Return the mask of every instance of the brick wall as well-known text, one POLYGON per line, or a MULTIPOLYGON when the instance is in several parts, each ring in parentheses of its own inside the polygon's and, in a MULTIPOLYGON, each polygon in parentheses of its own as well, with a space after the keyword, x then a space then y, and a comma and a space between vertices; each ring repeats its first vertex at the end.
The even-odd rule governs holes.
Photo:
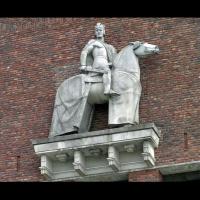
MULTIPOLYGON (((158 45, 160 49, 160 54, 149 57, 140 61, 141 71, 141 82, 143 88, 140 105, 140 123, 154 122, 162 131, 162 135, 159 147, 155 152, 157 165, 175 163, 200 159, 200 136, 199 132, 200 122, 200 82, 200 72, 199 68, 200 62, 200 19, 196 18, 0 18, 0 123, 0 181, 39 181, 43 180, 39 171, 39 159, 35 154, 30 140, 32 139, 48 137, 57 86, 64 80, 79 73, 79 64, 80 52, 88 40, 94 37, 94 25, 98 22, 104 23, 106 27, 106 36, 105 41, 116 47, 118 51, 132 41, 138 40, 158 45)), ((107 128, 108 113, 106 105, 98 105, 92 124, 92 131, 107 128)))
POLYGON ((163 181, 163 177, 159 170, 158 169, 154 169, 152 170, 147 170, 137 171, 129 173, 128 180, 130 182, 159 182, 163 181))

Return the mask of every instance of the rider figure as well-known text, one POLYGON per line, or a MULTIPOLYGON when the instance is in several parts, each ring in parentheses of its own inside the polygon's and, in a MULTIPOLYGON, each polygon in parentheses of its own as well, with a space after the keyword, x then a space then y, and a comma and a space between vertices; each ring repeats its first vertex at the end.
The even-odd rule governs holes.
POLYGON ((111 70, 112 64, 114 57, 117 53, 115 48, 111 45, 107 44, 104 42, 105 28, 103 24, 99 23, 97 23, 95 27, 95 33, 96 39, 91 39, 84 48, 81 54, 80 60, 81 66, 80 70, 92 72, 101 73, 103 74, 104 94, 107 95, 114 95, 118 94, 118 93, 112 90, 111 87, 111 70), (93 60, 90 67, 89 65, 88 67, 87 58, 89 55, 93 60))

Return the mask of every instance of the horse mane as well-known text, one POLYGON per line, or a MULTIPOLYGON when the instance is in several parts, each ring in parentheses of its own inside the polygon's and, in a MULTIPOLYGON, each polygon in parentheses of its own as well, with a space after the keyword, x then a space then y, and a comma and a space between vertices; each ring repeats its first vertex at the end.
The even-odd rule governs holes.
POLYGON ((118 53, 114 59, 113 64, 114 67, 113 68, 114 70, 117 69, 121 71, 129 72, 131 73, 135 73, 139 72, 139 68, 138 59, 134 53, 133 46, 131 43, 130 45, 129 45, 125 47, 118 53))

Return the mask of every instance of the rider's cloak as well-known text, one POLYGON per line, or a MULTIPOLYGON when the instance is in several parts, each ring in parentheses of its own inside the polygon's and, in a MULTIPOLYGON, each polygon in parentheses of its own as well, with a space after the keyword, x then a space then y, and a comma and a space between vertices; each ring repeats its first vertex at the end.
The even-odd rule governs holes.
MULTIPOLYGON (((49 137, 55 136, 62 135, 66 133, 77 132, 83 132, 88 131, 91 123, 94 106, 89 104, 87 101, 88 96, 92 82, 99 80, 94 77, 91 79, 85 74, 81 74, 70 78, 66 80, 61 84, 57 90, 51 126, 49 137)), ((108 62, 113 62, 113 60, 116 55, 116 49, 111 45, 101 42, 106 49, 108 58, 108 62)), ((93 61, 92 52, 87 55, 86 61, 87 65, 92 66, 93 61)), ((96 41, 94 40, 89 42, 96 41)))

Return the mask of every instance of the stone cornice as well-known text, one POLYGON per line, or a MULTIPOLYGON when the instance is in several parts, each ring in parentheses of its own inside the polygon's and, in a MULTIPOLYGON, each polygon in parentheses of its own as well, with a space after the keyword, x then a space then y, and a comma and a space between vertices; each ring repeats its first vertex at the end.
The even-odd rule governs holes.
POLYGON ((156 126, 154 123, 148 123, 146 124, 141 124, 128 127, 122 127, 118 128, 108 129, 97 131, 87 132, 75 134, 66 135, 54 137, 37 139, 32 139, 31 141, 33 145, 47 143, 51 143, 59 141, 63 141, 76 139, 89 137, 101 135, 107 135, 115 133, 118 133, 127 132, 140 130, 153 129, 154 131, 160 139, 160 131, 156 126))
POLYGON ((107 179, 112 180, 120 180, 127 176, 130 171, 141 169, 147 169, 155 166, 154 148, 157 148, 159 143, 159 131, 153 123, 150 124, 140 125, 129 127, 124 127, 91 132, 68 135, 51 138, 32 140, 35 152, 41 159, 41 164, 40 169, 42 174, 48 179, 54 181, 63 180, 86 181, 103 181, 107 179))

